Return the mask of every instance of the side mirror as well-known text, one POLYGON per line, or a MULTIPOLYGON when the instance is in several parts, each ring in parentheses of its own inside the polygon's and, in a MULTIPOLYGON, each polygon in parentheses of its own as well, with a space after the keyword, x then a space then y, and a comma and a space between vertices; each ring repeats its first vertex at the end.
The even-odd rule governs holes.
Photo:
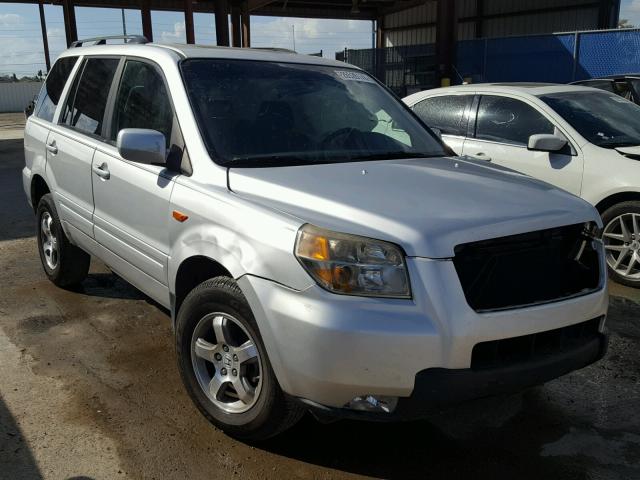
POLYGON ((528 150, 534 151, 551 152, 556 152, 562 150, 566 146, 568 142, 566 139, 554 134, 536 134, 529 137, 528 146, 528 150))
POLYGON ((117 138, 117 149, 122 158, 135 162, 147 164, 164 165, 166 162, 167 153, 165 135, 155 130, 148 129, 128 128, 119 131, 117 138))

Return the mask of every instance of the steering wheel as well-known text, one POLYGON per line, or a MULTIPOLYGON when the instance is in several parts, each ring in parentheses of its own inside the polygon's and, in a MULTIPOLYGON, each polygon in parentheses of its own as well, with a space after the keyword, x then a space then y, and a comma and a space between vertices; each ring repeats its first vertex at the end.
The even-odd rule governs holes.
POLYGON ((320 142, 323 147, 341 137, 345 137, 345 142, 354 132, 358 131, 352 127, 345 127, 327 134, 320 142))

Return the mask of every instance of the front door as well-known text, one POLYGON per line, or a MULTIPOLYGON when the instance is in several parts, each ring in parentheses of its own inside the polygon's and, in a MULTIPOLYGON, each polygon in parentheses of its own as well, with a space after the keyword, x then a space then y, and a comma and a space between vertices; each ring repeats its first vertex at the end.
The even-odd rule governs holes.
POLYGON ((123 273, 137 286, 146 285, 145 291, 155 297, 155 293, 168 283, 167 272, 169 245, 170 198, 176 173, 167 169, 165 165, 152 165, 136 163, 123 159, 116 148, 117 133, 124 128, 141 128, 157 130, 165 135, 168 147, 176 141, 174 135, 179 135, 178 129, 163 77, 154 65, 143 61, 126 59, 115 99, 110 127, 109 142, 98 147, 93 159, 93 191, 95 204, 94 223, 95 239, 104 247, 134 269, 123 273), (146 276, 140 281, 139 272, 146 276))
POLYGON ((481 97, 476 120, 475 136, 466 139, 463 150, 464 154, 477 159, 504 166, 547 182, 576 195, 580 195, 581 189, 583 165, 582 156, 569 145, 561 152, 547 152, 529 151, 527 148, 529 137, 535 134, 562 134, 550 120, 533 106, 518 99, 504 96, 485 95, 481 97))

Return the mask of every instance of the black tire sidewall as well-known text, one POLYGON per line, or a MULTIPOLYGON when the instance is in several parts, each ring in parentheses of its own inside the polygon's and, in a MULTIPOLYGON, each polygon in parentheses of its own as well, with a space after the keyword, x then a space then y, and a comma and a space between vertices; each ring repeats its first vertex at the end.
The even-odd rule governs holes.
POLYGON ((248 304, 242 294, 232 288, 226 288, 224 283, 217 286, 211 286, 211 281, 206 281, 187 296, 178 314, 176 329, 176 347, 180 372, 187 391, 202 414, 218 427, 232 435, 239 437, 254 437, 253 433, 264 429, 270 419, 272 410, 276 407, 279 388, 271 367, 263 342, 248 304), (251 409, 246 412, 233 414, 225 412, 213 404, 202 390, 193 370, 191 355, 191 341, 194 329, 201 318, 213 312, 221 312, 230 314, 241 323, 250 334, 256 345, 260 356, 262 372, 262 384, 258 399, 251 409))
MULTIPOLYGON (((629 202, 624 202, 614 205, 603 212, 602 216, 603 228, 606 228, 609 223, 614 219, 619 216, 626 213, 634 213, 640 215, 640 201, 627 201, 629 202)), ((639 288, 640 286, 640 280, 632 280, 624 277, 616 272, 607 264, 607 266, 610 278, 619 283, 628 286, 639 288)))

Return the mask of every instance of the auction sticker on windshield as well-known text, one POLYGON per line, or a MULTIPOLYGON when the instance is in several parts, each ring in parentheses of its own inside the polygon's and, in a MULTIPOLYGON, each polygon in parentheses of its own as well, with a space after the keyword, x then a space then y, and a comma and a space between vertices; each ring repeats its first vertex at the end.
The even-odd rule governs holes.
POLYGON ((343 80, 349 80, 367 82, 371 83, 375 83, 373 79, 369 76, 363 73, 354 71, 344 71, 336 70, 335 73, 337 76, 343 80))

